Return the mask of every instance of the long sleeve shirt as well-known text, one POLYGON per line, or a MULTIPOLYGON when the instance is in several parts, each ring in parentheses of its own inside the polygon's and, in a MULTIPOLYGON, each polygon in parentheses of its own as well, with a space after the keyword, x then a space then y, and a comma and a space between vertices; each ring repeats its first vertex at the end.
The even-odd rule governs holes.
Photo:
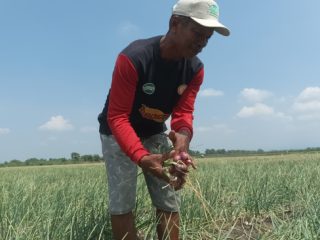
POLYGON ((103 111, 99 116, 100 128, 100 133, 114 136, 121 148, 134 162, 138 162, 141 158, 149 153, 143 146, 140 139, 142 137, 147 137, 159 133, 166 131, 165 121, 171 116, 171 129, 178 131, 181 129, 187 129, 192 135, 193 131, 193 118, 194 104, 197 93, 203 80, 204 72, 202 62, 196 57, 189 59, 182 59, 175 61, 166 61, 160 57, 160 42, 161 36, 157 36, 149 39, 138 40, 132 43, 120 53, 116 61, 112 77, 112 82, 103 111))

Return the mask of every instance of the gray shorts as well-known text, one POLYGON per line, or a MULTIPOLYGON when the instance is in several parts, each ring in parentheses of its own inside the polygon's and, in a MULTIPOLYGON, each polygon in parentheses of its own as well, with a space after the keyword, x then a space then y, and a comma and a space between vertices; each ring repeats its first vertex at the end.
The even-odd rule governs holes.
MULTIPOLYGON (((109 212, 113 215, 118 215, 130 212, 135 209, 138 166, 123 153, 113 136, 101 135, 100 136, 102 144, 102 151, 105 163, 107 174, 109 201, 109 212)), ((168 184, 164 181, 148 173, 144 173, 144 176, 153 205, 158 209, 170 212, 178 212, 180 204, 180 196, 179 191, 176 191, 170 186, 162 188, 168 184)), ((171 143, 165 134, 158 134, 142 140, 142 142, 145 148, 152 153, 163 153, 169 151, 171 147, 171 143)))

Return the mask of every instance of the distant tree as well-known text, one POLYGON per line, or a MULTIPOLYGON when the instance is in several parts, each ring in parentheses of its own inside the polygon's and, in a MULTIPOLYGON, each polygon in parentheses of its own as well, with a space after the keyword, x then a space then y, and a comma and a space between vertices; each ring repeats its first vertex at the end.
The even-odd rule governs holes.
POLYGON ((221 154, 225 154, 226 152, 226 150, 224 149, 220 149, 216 150, 216 153, 221 154))
POLYGON ((102 158, 97 154, 93 155, 82 155, 81 157, 81 161, 86 162, 98 162, 102 161, 102 158))
POLYGON ((75 161, 79 161, 81 157, 79 153, 75 152, 72 152, 71 155, 71 160, 75 161))
POLYGON ((82 162, 92 162, 92 155, 82 155, 80 159, 82 162))
POLYGON ((103 159, 100 155, 96 154, 94 155, 93 156, 93 160, 94 162, 98 162, 103 161, 103 159))
POLYGON ((216 153, 215 149, 206 149, 205 152, 205 154, 215 154, 216 153))
POLYGON ((189 154, 192 156, 197 156, 201 155, 201 152, 196 150, 193 150, 189 149, 189 154))
POLYGON ((52 165, 71 164, 75 164, 83 162, 99 162, 103 161, 102 156, 101 158, 98 154, 90 155, 84 155, 82 156, 78 153, 74 152, 72 153, 71 154, 71 159, 63 158, 52 158, 46 159, 30 158, 24 161, 16 160, 12 160, 9 162, 0 163, 0 167, 23 166, 31 166, 52 165))
POLYGON ((19 160, 11 160, 8 164, 8 166, 21 166, 25 164, 21 161, 19 160))
POLYGON ((68 160, 65 158, 60 158, 59 161, 63 163, 64 163, 68 160))

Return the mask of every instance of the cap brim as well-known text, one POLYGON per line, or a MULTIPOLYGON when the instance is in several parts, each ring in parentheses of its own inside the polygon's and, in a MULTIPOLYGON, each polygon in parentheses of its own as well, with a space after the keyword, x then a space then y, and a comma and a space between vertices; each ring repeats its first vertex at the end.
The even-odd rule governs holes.
POLYGON ((215 29, 213 30, 224 36, 229 36, 230 34, 230 32, 228 28, 216 20, 212 19, 201 19, 193 17, 190 18, 192 19, 201 25, 207 27, 211 27, 215 29))

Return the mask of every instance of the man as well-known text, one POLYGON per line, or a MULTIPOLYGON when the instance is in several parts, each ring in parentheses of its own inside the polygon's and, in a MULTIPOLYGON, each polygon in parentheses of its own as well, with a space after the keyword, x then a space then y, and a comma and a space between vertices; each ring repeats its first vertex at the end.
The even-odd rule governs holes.
POLYGON ((178 159, 181 153, 185 154, 188 150, 193 132, 192 124, 195 98, 203 80, 204 72, 203 64, 196 56, 206 45, 210 37, 216 32, 228 36, 230 31, 218 21, 219 11, 217 3, 212 0, 179 0, 174 7, 169 24, 169 29, 166 35, 135 41, 127 46, 118 56, 113 73, 111 87, 103 110, 99 117, 103 156, 105 160, 108 178, 109 208, 114 239, 138 239, 134 221, 133 211, 135 207, 137 175, 137 166, 142 168, 152 202, 156 209, 158 238, 176 240, 179 236, 179 207, 180 201, 178 189, 182 188, 187 169, 183 169, 176 182, 172 182, 164 172, 162 166, 164 161, 169 158, 178 159), (170 154, 171 147, 167 138, 165 122, 171 115, 171 131, 169 135, 174 149, 170 154), (165 187, 169 183, 173 186, 165 187))

